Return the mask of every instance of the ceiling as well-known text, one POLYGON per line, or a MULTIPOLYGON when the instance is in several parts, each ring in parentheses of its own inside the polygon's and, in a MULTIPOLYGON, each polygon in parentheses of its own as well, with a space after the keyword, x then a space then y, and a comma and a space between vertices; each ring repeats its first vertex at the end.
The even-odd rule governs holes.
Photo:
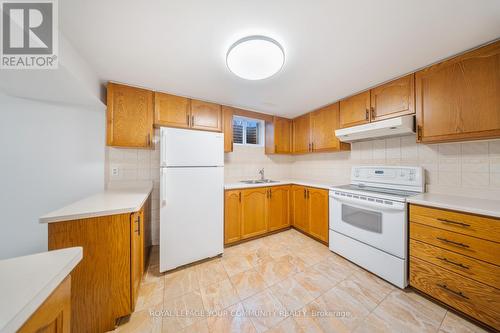
POLYGON ((314 0, 215 0, 209 1, 197 0, 65 0, 59 2, 60 29, 93 68, 103 82, 111 80, 282 116, 293 117, 465 50, 500 37, 500 1, 496 0, 314 0), (246 81, 233 75, 225 66, 225 55, 230 45, 241 37, 256 34, 266 35, 280 42, 285 49, 286 59, 282 71, 269 79, 258 81, 246 81))

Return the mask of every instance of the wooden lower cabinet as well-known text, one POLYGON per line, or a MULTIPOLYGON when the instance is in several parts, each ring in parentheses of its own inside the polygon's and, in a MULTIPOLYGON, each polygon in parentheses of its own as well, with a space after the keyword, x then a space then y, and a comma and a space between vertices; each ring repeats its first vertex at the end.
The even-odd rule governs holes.
POLYGON ((328 190, 296 185, 292 185, 292 225, 296 228, 313 237, 326 243, 328 243, 329 228, 329 199, 328 190))
POLYGON ((225 201, 224 212, 224 244, 228 244, 236 242, 241 240, 241 190, 229 190, 225 192, 225 201))
POLYGON ((500 262, 497 257, 500 252, 499 242, 491 241, 498 239, 498 231, 494 229, 500 223, 500 219, 471 214, 414 205, 410 205, 410 285, 415 288, 473 318, 482 322, 496 330, 500 330, 500 262))
POLYGON ((275 186, 268 189, 269 196, 268 215, 268 230, 273 231, 285 228, 290 226, 289 212, 290 190, 290 186, 275 186))
POLYGON ((301 230, 307 233, 309 232, 309 221, 307 199, 307 191, 306 187, 295 185, 293 185, 291 190, 292 204, 292 225, 296 228, 301 230))
POLYGON ((268 209, 268 188, 256 188, 250 189, 242 190, 241 211, 242 220, 241 227, 241 238, 244 239, 253 237, 264 234, 268 231, 267 219, 268 209))
POLYGON ((22 326, 17 332, 20 333, 44 332, 51 333, 67 333, 71 332, 71 278, 69 275, 52 293, 22 326))
MULTIPOLYGON (((78 246, 83 247, 83 258, 79 265, 72 271, 71 316, 71 332, 102 332, 114 330, 116 319, 131 314, 134 310, 140 283, 145 268, 144 232, 145 226, 151 222, 144 217, 149 218, 149 214, 144 213, 144 206, 139 212, 105 216, 52 223, 48 224, 48 249, 52 250, 78 246)), ((146 201, 145 207, 149 206, 146 201)))

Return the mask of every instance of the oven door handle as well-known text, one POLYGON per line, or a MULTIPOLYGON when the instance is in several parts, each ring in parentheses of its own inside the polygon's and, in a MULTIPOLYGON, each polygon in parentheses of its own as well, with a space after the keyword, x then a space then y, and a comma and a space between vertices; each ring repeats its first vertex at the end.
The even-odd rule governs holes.
POLYGON ((349 204, 353 204, 361 208, 372 208, 377 210, 388 211, 400 211, 405 210, 405 204, 400 202, 394 202, 393 200, 393 205, 391 206, 384 204, 373 202, 366 200, 355 199, 343 197, 339 197, 338 195, 329 195, 332 199, 337 201, 349 204))

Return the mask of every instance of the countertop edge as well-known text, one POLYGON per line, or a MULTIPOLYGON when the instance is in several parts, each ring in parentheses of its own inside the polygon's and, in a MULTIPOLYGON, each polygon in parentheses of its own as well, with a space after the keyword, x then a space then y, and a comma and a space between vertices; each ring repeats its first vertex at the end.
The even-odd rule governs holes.
POLYGON ((278 181, 274 183, 248 184, 235 182, 225 183, 224 186, 224 190, 231 190, 251 188, 267 187, 289 185, 296 185, 305 186, 323 189, 327 190, 334 186, 332 183, 328 185, 313 181, 293 180, 284 180, 282 181, 278 181))
POLYGON ((60 284, 71 272, 81 260, 83 257, 83 247, 75 247, 69 249, 78 249, 75 254, 62 270, 55 275, 33 299, 14 317, 2 328, 0 328, 0 332, 5 333, 17 331, 45 301, 60 284))

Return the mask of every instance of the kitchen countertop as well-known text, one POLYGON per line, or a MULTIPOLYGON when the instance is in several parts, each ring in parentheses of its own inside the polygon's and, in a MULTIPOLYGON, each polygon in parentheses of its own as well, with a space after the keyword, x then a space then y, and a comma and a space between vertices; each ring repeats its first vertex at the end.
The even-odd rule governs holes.
POLYGON ((224 184, 224 189, 228 190, 235 189, 251 188, 262 187, 276 186, 283 185, 288 185, 292 184, 311 187, 319 188, 328 190, 331 187, 338 185, 339 184, 333 184, 325 182, 310 181, 306 180, 290 179, 285 180, 279 180, 278 182, 274 183, 247 184, 240 182, 229 182, 224 184))
POLYGON ((147 199, 152 190, 153 186, 152 181, 122 185, 115 185, 101 192, 88 197, 51 212, 39 218, 40 223, 49 223, 95 217, 136 212, 139 211, 142 206, 147 199))
POLYGON ((75 247, 41 253, 4 260, 0 260, 0 332, 5 333, 16 332, 29 318, 58 286, 81 260, 83 251, 81 247, 75 247))
POLYGON ((419 195, 413 196, 406 200, 410 203, 452 210, 500 218, 500 200, 494 200, 450 195, 433 193, 424 193, 419 195))

